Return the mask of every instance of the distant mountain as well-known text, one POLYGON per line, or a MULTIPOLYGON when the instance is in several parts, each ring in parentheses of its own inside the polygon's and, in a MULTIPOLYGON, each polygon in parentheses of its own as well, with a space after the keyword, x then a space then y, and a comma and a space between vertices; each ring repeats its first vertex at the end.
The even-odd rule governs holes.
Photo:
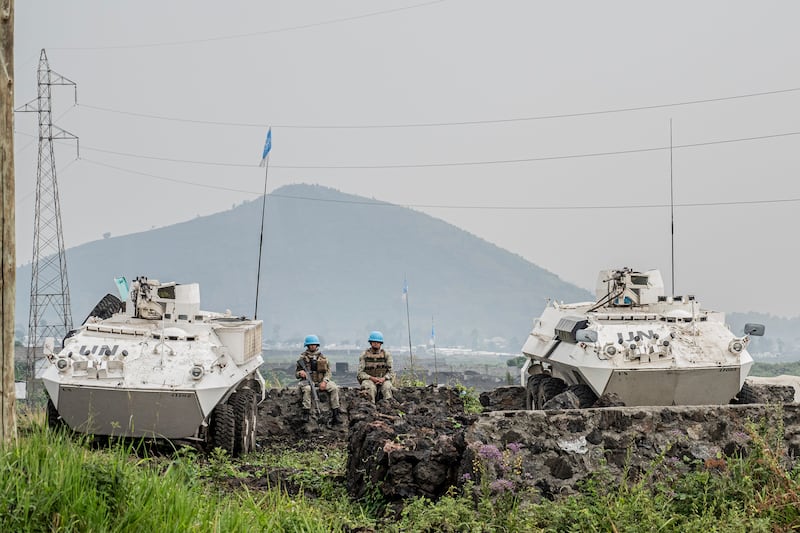
MULTIPOLYGON (((509 349, 517 352, 548 297, 571 302, 592 299, 590 294, 514 254, 440 220, 412 210, 318 186, 290 184, 267 196, 258 316, 265 321, 265 339, 298 341, 309 332, 320 335, 325 343, 348 341, 362 346, 370 329, 381 329, 393 345, 407 344, 406 310, 401 297, 404 277, 407 281, 413 344, 424 344, 430 339, 431 319, 435 319, 437 343, 485 348, 484 338, 502 337, 510 341, 509 349)), ((250 316, 254 313, 262 198, 223 212, 155 230, 91 242, 67 250, 67 264, 74 324, 80 324, 97 301, 106 293, 114 292, 113 277, 123 275, 130 279, 141 274, 164 281, 200 282, 202 308, 210 310, 232 309, 233 313, 250 316)), ((31 269, 29 265, 17 269, 17 323, 23 330, 27 329, 31 269)), ((168 209, 172 199, 164 198, 159 208, 168 209)))

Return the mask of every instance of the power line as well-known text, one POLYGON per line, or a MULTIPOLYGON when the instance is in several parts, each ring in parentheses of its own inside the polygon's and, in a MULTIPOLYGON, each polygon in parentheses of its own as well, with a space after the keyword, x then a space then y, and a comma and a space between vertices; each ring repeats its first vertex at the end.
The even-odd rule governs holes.
POLYGON ((128 173, 181 184, 197 187, 249 194, 257 196, 261 196, 263 193, 259 191, 252 191, 219 186, 202 184, 174 178, 167 177, 120 167, 99 162, 84 158, 81 159, 81 160, 92 164, 128 173))
MULTIPOLYGON (((15 149, 15 155, 18 155, 23 152, 33 144, 38 141, 38 137, 33 135, 18 131, 15 126, 14 134, 17 134, 30 137, 33 139, 28 143, 20 148, 15 149)), ((54 122, 57 122, 72 110, 76 105, 71 106, 55 119, 54 122)))
MULTIPOLYGON (((670 146, 663 146, 611 151, 509 159, 431 163, 388 164, 378 165, 290 165, 272 164, 272 168, 316 170, 345 169, 382 169, 405 168, 428 168, 462 166, 474 166, 504 164, 513 164, 544 161, 598 157, 662 151, 673 149, 682 149, 779 138, 800 135, 800 131, 795 131, 757 136, 709 141, 670 146)), ((225 162, 202 161, 143 155, 88 147, 84 145, 84 150, 132 158, 211 166, 236 167, 254 167, 258 164, 249 164, 225 162)))
POLYGON ((123 49, 152 48, 184 45, 240 39, 293 31, 306 29, 345 22, 390 14, 402 11, 424 7, 443 2, 446 0, 435 0, 428 2, 353 16, 327 20, 318 22, 273 29, 263 31, 204 38, 156 43, 145 43, 125 45, 87 47, 64 47, 50 48, 57 50, 79 51, 84 50, 104 50, 123 49))
MULTIPOLYGON (((395 204, 372 200, 342 200, 317 198, 276 193, 272 192, 269 196, 279 198, 299 200, 381 207, 401 207, 419 209, 455 209, 478 210, 519 211, 556 211, 589 210, 640 209, 666 208, 671 204, 640 204, 556 206, 506 206, 472 205, 416 204, 395 204)), ((82 158, 81 161, 123 172, 191 186, 248 194, 258 197, 262 195, 262 191, 252 191, 197 183, 124 168, 82 158)), ((674 203, 674 207, 706 207, 790 203, 800 202, 800 198, 790 198, 755 200, 704 202, 674 203)))
MULTIPOLYGON (((354 124, 344 125, 280 124, 272 123, 271 127, 289 129, 378 129, 457 126, 495 124, 580 117, 658 109, 759 97, 800 91, 800 87, 721 97, 692 100, 668 103, 580 112, 480 120, 476 120, 387 124, 354 124)), ((83 107, 93 110, 151 119, 216 126, 226 126, 256 128, 264 128, 268 126, 263 123, 256 123, 191 119, 113 109, 105 107, 83 104, 79 104, 83 107)))

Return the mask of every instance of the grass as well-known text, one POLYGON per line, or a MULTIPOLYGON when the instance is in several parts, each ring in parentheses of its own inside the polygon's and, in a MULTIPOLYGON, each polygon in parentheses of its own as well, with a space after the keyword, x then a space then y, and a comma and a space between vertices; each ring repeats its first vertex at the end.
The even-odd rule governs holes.
POLYGON ((479 413, 483 411, 483 407, 476 392, 475 388, 466 386, 460 383, 455 383, 454 388, 462 399, 464 407, 464 413, 471 414, 479 413))
POLYGON ((783 428, 751 423, 746 429, 753 446, 745 456, 717 458, 691 464, 688 474, 674 463, 682 460, 664 455, 639 477, 616 480, 601 468, 575 495, 559 501, 540 500, 537 494, 520 490, 515 480, 522 474, 515 448, 487 451, 483 461, 502 461, 504 469, 486 462, 474 464, 475 476, 436 501, 421 497, 406 500, 400 513, 383 515, 386 503, 375 497, 361 503, 348 498, 344 485, 346 455, 343 449, 263 450, 235 460, 218 451, 207 457, 185 448, 167 456, 146 454, 130 445, 93 446, 90 440, 47 429, 40 414, 19 417, 19 442, 0 447, 0 531, 28 532, 59 531, 135 532, 144 531, 189 532, 287 531, 300 532, 333 531, 445 532, 572 531, 693 531, 706 533, 743 531, 766 532, 800 530, 800 471, 785 462, 783 428), (255 483, 278 471, 285 483, 255 483))
POLYGON ((783 375, 787 375, 800 376, 800 362, 769 363, 755 362, 751 370, 750 375, 764 377, 773 377, 783 375))
POLYGON ((196 457, 186 452, 178 453, 175 458, 141 457, 128 445, 115 445, 95 450, 87 439, 49 430, 40 419, 20 419, 20 442, 0 448, 0 531, 28 532, 57 531, 139 532, 143 531, 188 532, 234 532, 271 531, 321 532, 349 530, 348 522, 357 523, 343 514, 331 516, 329 509, 309 501, 302 495, 291 496, 277 486, 256 492, 244 486, 235 490, 220 491, 214 482, 225 477, 230 469, 220 468, 219 463, 230 463, 223 455, 209 460, 212 466, 198 465, 196 457))

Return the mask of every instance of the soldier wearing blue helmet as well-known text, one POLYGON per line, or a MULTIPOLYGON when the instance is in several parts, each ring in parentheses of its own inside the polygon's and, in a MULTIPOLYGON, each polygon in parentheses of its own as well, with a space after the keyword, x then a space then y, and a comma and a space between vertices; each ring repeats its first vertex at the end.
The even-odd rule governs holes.
POLYGON ((311 386, 308 382, 309 374, 311 380, 319 390, 328 392, 332 414, 331 423, 336 424, 341 424, 339 395, 338 386, 331 379, 331 369, 328 360, 319 349, 320 341, 316 335, 307 335, 304 340, 305 350, 300 356, 296 366, 296 378, 301 380, 300 385, 303 392, 302 403, 304 421, 310 420, 311 402, 311 386), (308 375, 303 367, 308 370, 308 375))
POLYGON ((391 399, 393 395, 392 381, 394 377, 392 355, 382 348, 384 337, 380 331, 374 331, 370 333, 368 340, 371 347, 364 351, 360 357, 357 378, 361 385, 362 389, 366 391, 373 404, 379 390, 382 397, 385 401, 391 399))

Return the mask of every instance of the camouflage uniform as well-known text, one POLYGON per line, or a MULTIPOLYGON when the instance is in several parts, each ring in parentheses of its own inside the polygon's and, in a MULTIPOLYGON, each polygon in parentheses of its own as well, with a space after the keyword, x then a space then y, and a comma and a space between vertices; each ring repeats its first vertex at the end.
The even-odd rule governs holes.
POLYGON ((375 350, 370 347, 364 351, 360 357, 357 378, 361 385, 362 389, 366 390, 371 400, 375 402, 377 391, 379 386, 382 399, 391 399, 393 390, 392 381, 395 376, 393 369, 393 363, 391 354, 382 348, 375 350), (386 378, 382 385, 378 385, 370 380, 370 377, 386 378))
MULTIPOLYGON (((338 387, 331 379, 331 369, 327 358, 318 350, 314 352, 307 350, 301 354, 300 358, 304 360, 313 382, 318 386, 323 381, 327 382, 326 391, 329 395, 330 405, 333 410, 339 409, 340 405, 338 387)), ((298 360, 296 367, 296 378, 302 381, 299 384, 303 392, 302 407, 306 410, 311 409, 311 389, 306 379, 300 377, 300 371, 303 370, 298 360)))

